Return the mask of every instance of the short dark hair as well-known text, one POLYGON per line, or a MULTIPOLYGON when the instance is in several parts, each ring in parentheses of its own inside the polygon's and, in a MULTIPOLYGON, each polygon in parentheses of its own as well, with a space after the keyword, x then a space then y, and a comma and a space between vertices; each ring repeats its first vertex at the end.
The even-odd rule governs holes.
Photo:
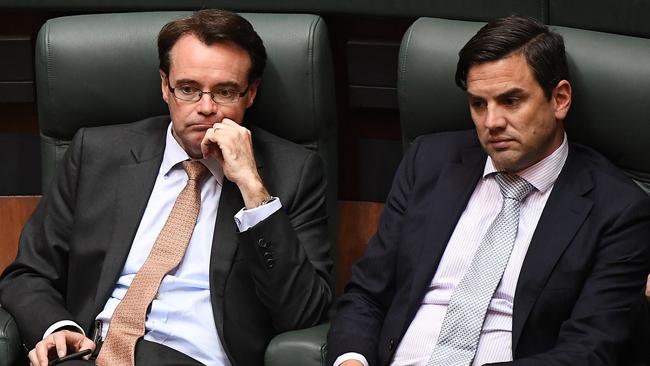
POLYGON ((495 20, 482 27, 465 45, 459 52, 459 58, 455 78, 456 83, 462 90, 467 90, 467 76, 470 66, 505 58, 517 52, 522 52, 537 81, 549 100, 553 90, 561 80, 569 80, 569 74, 563 38, 557 33, 552 31, 544 24, 533 18, 513 15, 495 20))
POLYGON ((266 62, 266 51, 261 39, 247 20, 237 14, 229 11, 216 9, 208 9, 195 12, 191 16, 172 21, 163 26, 158 36, 158 45, 159 67, 165 74, 169 76, 170 62, 170 52, 175 43, 183 36, 192 34, 206 45, 210 45, 221 42, 233 42, 247 52, 251 60, 251 67, 248 74, 248 83, 262 78, 266 62))

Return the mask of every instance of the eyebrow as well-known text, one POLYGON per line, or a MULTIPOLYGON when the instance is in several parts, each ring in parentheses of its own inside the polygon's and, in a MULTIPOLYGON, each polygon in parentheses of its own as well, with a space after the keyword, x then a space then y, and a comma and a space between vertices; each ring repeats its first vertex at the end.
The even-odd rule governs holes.
MULTIPOLYGON (((496 99, 503 99, 515 96, 519 96, 527 93, 522 88, 516 87, 508 90, 496 96, 496 99)), ((485 98, 481 96, 475 95, 467 91, 467 95, 470 99, 474 98, 481 99, 485 99, 485 98)))
POLYGON ((527 93, 521 88, 516 87, 511 89, 510 89, 505 92, 498 95, 496 99, 505 99, 510 97, 519 96, 520 96, 527 93))
MULTIPOLYGON (((219 88, 239 88, 240 86, 237 82, 228 81, 226 82, 219 83, 212 87, 212 89, 219 88)), ((180 80, 176 80, 176 85, 195 85, 197 86, 201 84, 195 80, 191 79, 178 79, 180 80)))
POLYGON ((198 85, 198 82, 194 80, 190 79, 179 79, 174 82, 178 85, 181 84, 193 84, 198 85))

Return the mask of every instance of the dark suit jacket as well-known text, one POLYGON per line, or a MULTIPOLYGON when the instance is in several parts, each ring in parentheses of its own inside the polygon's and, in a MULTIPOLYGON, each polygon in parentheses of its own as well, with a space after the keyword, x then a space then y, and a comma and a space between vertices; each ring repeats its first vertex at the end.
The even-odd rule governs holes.
MULTIPOLYGON (((15 317, 26 346, 31 349, 47 328, 59 320, 68 319, 76 321, 88 334, 92 334, 94 319, 104 306, 124 264, 150 195, 162 160, 169 117, 164 115, 131 124, 82 129, 77 133, 52 185, 22 232, 17 260, 7 268, 0 283, 0 303, 15 317)), ((283 208, 245 233, 239 234, 233 216, 244 204, 236 185, 224 179, 216 223, 209 272, 214 319, 220 337, 231 361, 236 365, 261 365, 265 348, 271 337, 281 331, 314 325, 324 319, 332 297, 329 278, 331 263, 327 238, 325 203, 325 183, 321 163, 316 154, 260 129, 253 129, 254 146, 259 170, 269 192, 281 198, 283 208)))
MULTIPOLYGON (((573 366, 626 365, 620 353, 631 334, 634 312, 630 309, 640 299, 639 295, 650 266, 650 203, 648 197, 629 179, 597 153, 580 145, 570 144, 567 161, 553 188, 532 239, 518 281, 514 301, 512 339, 514 362, 504 363, 515 365, 569 365, 573 366)), ((340 303, 327 341, 330 362, 343 353, 356 352, 363 354, 371 365, 386 365, 391 361, 398 345, 418 310, 454 228, 483 172, 486 156, 477 140, 475 130, 424 136, 416 140, 404 158, 397 173, 375 236, 371 240, 364 256, 352 271, 352 278, 340 303)))

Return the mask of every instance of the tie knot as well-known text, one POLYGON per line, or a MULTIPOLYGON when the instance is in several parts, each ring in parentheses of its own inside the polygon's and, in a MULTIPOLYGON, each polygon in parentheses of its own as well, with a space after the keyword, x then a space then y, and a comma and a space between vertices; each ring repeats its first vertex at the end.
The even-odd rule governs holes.
POLYGON ((197 160, 188 160, 181 163, 188 176, 188 180, 195 180, 200 181, 207 171, 206 165, 197 160))
POLYGON ((502 194, 504 198, 508 198, 513 199, 518 201, 522 201, 532 190, 534 188, 529 182, 517 175, 503 172, 500 172, 495 175, 495 178, 500 188, 502 194))

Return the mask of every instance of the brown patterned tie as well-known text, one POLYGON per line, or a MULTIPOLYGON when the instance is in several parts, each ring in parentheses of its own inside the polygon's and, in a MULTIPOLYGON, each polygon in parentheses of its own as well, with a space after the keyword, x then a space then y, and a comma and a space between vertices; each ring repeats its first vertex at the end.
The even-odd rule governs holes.
POLYGON ((199 161, 185 161, 181 163, 188 176, 187 184, 178 196, 169 216, 156 240, 150 253, 145 262, 135 276, 125 295, 116 308, 110 322, 109 330, 95 364, 102 366, 135 365, 135 346, 138 339, 144 335, 146 314, 149 306, 156 294, 163 278, 166 274, 178 266, 183 257, 196 223, 201 201, 200 192, 200 181, 208 169, 199 161))

